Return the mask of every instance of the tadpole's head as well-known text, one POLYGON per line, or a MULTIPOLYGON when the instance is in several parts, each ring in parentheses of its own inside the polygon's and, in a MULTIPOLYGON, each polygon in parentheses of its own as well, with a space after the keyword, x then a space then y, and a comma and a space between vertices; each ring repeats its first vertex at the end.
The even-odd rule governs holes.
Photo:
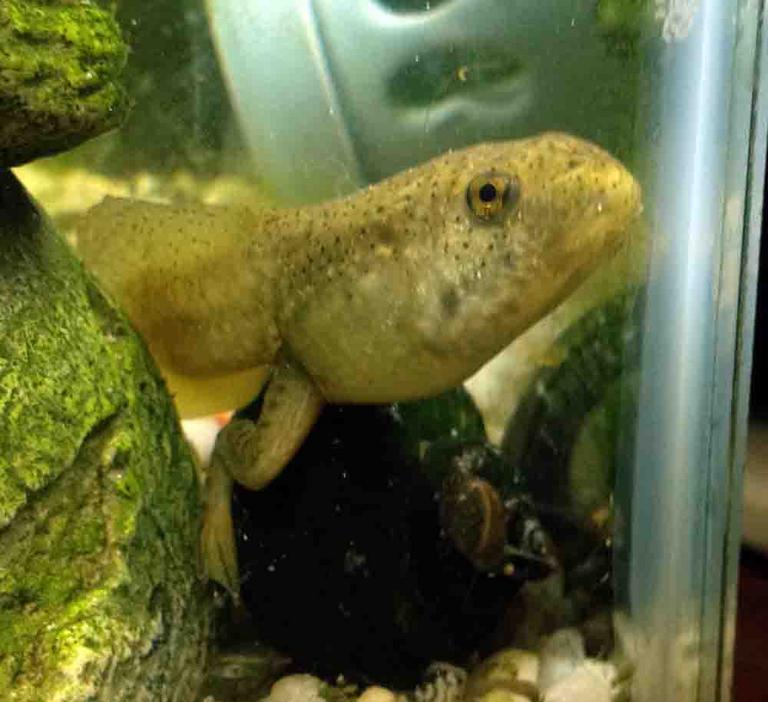
MULTIPOLYGON (((508 245, 509 265, 515 266, 514 254, 539 255, 550 266, 556 259, 570 259, 572 268, 585 259, 604 258, 605 250, 614 250, 642 209, 640 187, 627 169, 605 151, 591 143, 565 134, 549 133, 534 138, 513 142, 483 145, 467 150, 464 189, 466 228, 481 240, 499 239, 508 245)), ((570 265, 564 261, 559 264, 566 268, 570 265)))
POLYGON ((629 171, 606 151, 587 141, 561 133, 548 133, 528 139, 477 145, 436 159, 416 184, 423 219, 431 219, 432 252, 426 289, 437 291, 425 317, 425 333, 451 353, 495 353, 526 328, 554 308, 597 267, 611 258, 641 214, 641 189, 629 171))

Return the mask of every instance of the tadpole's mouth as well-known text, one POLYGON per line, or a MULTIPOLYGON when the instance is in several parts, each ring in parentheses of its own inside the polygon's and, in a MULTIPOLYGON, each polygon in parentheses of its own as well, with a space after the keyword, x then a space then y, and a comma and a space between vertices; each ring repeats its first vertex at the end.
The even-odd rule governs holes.
POLYGON ((639 183, 623 165, 606 155, 600 165, 584 164, 562 174, 557 183, 564 200, 574 203, 573 214, 561 233, 565 238, 563 250, 573 255, 591 260, 599 259, 618 250, 640 218, 643 210, 642 193, 639 183))

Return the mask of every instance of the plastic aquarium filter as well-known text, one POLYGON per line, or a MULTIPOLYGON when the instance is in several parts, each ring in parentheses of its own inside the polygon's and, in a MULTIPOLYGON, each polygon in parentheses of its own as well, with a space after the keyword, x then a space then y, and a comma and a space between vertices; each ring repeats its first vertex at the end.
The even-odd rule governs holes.
POLYGON ((565 130, 596 140, 613 149, 626 122, 626 72, 619 57, 608 51, 599 30, 594 1, 427 0, 421 5, 393 0, 206 0, 211 31, 241 127, 262 176, 282 202, 299 203, 334 197, 392 174, 450 149, 486 140, 525 136, 549 129, 565 130))

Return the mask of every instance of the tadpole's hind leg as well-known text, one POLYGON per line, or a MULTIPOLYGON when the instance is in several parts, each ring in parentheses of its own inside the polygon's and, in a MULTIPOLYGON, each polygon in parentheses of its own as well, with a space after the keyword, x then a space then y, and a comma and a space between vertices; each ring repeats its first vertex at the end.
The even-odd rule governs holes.
POLYGON ((239 592, 239 582, 234 533, 231 512, 232 479, 250 489, 260 489, 276 477, 298 449, 314 423, 323 404, 323 398, 309 377, 299 368, 286 360, 276 366, 264 395, 260 416, 254 421, 238 417, 223 428, 217 437, 210 463, 206 490, 201 541, 202 561, 208 577, 222 584, 235 595, 239 592))

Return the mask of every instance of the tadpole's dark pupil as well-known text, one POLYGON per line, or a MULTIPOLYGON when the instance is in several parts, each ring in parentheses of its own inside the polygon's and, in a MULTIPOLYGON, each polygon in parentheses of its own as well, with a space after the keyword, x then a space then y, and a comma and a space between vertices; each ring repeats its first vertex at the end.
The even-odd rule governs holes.
POLYGON ((479 190, 479 197, 482 202, 486 203, 491 202, 496 199, 497 195, 497 190, 495 186, 491 183, 485 183, 479 190))

